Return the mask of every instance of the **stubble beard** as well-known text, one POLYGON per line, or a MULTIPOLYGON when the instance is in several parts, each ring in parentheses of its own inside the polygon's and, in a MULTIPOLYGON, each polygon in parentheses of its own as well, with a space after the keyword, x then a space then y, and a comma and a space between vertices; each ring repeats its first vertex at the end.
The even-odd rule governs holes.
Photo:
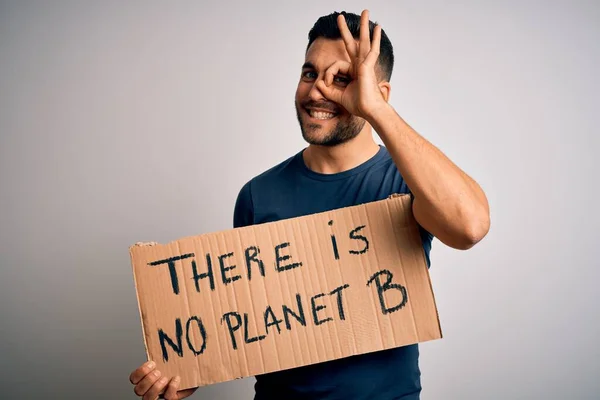
POLYGON ((347 121, 338 120, 333 128, 328 132, 318 133, 317 131, 322 129, 322 125, 313 123, 305 123, 303 120, 300 108, 296 103, 296 111, 298 120, 304 140, 310 144, 330 147, 339 145, 355 138, 360 133, 364 126, 365 122, 364 120, 355 116, 351 116, 347 121))

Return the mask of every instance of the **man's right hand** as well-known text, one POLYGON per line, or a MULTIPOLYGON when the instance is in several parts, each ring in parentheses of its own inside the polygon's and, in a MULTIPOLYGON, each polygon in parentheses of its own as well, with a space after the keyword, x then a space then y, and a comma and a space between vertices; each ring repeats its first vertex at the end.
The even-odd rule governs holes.
POLYGON ((179 375, 170 379, 162 374, 159 370, 156 369, 156 365, 152 360, 145 363, 130 374, 130 381, 134 386, 134 390, 135 394, 143 398, 143 400, 155 400, 160 396, 167 400, 180 400, 191 396, 198 388, 194 388, 178 391, 180 380, 179 375))

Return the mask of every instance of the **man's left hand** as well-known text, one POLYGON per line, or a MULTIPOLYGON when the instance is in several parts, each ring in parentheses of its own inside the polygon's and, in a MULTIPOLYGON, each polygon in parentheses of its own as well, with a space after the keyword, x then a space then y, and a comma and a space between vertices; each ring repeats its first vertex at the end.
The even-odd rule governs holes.
POLYGON ((349 30, 344 15, 338 15, 338 26, 351 62, 341 60, 334 63, 327 69, 323 80, 317 82, 317 87, 326 98, 339 104, 352 114, 367 119, 378 109, 388 104, 382 92, 377 75, 377 62, 380 50, 381 27, 377 24, 373 31, 373 38, 371 42, 369 26, 369 10, 364 10, 361 15, 359 41, 355 40, 349 30))

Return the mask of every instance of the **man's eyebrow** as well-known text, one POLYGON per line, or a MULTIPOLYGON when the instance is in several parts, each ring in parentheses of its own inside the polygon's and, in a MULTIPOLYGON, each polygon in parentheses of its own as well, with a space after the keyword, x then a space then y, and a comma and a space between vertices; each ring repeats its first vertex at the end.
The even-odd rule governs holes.
POLYGON ((315 66, 310 62, 305 62, 302 67, 302 69, 311 69, 316 70, 315 66))

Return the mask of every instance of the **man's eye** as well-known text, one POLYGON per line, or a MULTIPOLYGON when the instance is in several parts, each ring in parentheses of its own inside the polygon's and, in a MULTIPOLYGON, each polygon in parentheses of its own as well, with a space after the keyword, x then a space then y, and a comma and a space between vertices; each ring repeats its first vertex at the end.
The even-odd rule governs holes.
POLYGON ((313 71, 305 71, 302 73, 302 77, 306 79, 315 79, 317 78, 317 74, 313 71))
POLYGON ((334 82, 344 85, 347 85, 350 81, 351 80, 347 77, 343 76, 335 76, 334 78, 334 82))

